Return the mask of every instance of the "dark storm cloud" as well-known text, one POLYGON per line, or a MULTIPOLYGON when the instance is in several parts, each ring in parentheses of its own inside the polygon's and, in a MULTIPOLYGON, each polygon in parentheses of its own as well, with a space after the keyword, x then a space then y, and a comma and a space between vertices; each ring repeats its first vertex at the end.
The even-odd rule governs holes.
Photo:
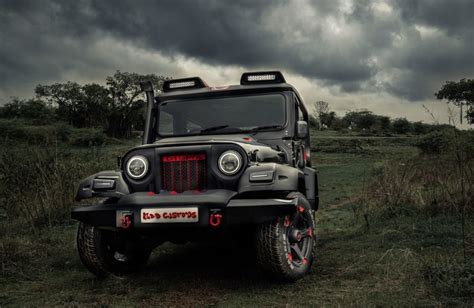
POLYGON ((474 1, 470 0, 456 0, 452 1, 438 0, 420 0, 416 1, 410 0, 398 0, 397 5, 400 10, 403 21, 411 24, 415 23, 427 25, 435 27, 452 35, 468 36, 472 37, 473 33, 472 30, 474 26, 474 20, 472 17, 474 10, 474 1))
POLYGON ((336 86, 343 92, 360 92, 383 91, 412 100, 432 97, 434 90, 446 80, 472 76, 474 69, 472 53, 473 29, 473 1, 410 1, 384 2, 358 1, 353 4, 348 1, 258 1, 254 0, 232 1, 203 0, 197 1, 15 1, 2 0, 0 16, 1 37, 0 46, 0 92, 14 94, 16 87, 61 79, 63 75, 89 76, 124 67, 133 69, 134 59, 125 59, 105 46, 109 39, 136 45, 143 50, 156 51, 171 58, 178 55, 197 59, 204 63, 214 65, 236 65, 251 68, 274 68, 283 69, 318 81, 325 85, 336 86))

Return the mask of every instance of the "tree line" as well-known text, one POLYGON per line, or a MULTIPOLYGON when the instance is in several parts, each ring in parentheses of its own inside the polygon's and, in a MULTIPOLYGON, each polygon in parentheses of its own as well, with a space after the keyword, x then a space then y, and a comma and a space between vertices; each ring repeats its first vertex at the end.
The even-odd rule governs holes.
MULTIPOLYGON (((170 78, 153 74, 146 75, 117 71, 114 75, 106 77, 105 85, 93 83, 82 85, 76 82, 55 83, 48 85, 37 85, 34 91, 35 97, 28 99, 13 98, 0 109, 0 118, 18 118, 29 119, 35 124, 47 124, 57 122, 63 122, 78 128, 98 128, 105 132, 109 137, 122 138, 129 138, 133 130, 142 130, 144 125, 144 119, 145 97, 138 83, 143 80, 152 81, 156 94, 160 93, 164 81, 170 78)), ((314 104, 314 111, 310 119, 311 126, 320 129, 366 131, 376 133, 388 133, 405 134, 410 133, 421 134, 426 133, 440 126, 416 122, 411 122, 404 118, 392 119, 388 116, 378 115, 366 110, 348 112, 342 117, 331 111, 327 102, 319 101, 314 104)), ((448 103, 460 108, 461 122, 463 117, 467 119, 468 123, 474 123, 474 80, 468 79, 462 79, 458 82, 448 81, 435 95, 439 100, 444 99, 448 103)))
MULTIPOLYGON (((409 133, 420 134, 426 133, 441 126, 446 126, 448 125, 429 124, 418 122, 411 122, 404 118, 391 119, 389 116, 377 115, 368 110, 354 111, 347 112, 344 116, 340 117, 333 111, 330 111, 329 104, 324 101, 318 101, 314 103, 314 109, 310 121, 312 126, 319 129, 344 130, 364 131, 376 133, 388 133, 405 134, 409 133)), ((437 99, 444 100, 460 109, 460 117, 459 121, 461 124, 464 117, 470 124, 474 124, 474 80, 468 79, 462 79, 458 82, 450 81, 446 82, 435 95, 437 99)))
POLYGON ((109 137, 122 138, 130 137, 132 130, 141 130, 144 125, 145 98, 138 83, 143 80, 148 80, 152 82, 157 94, 161 91, 163 82, 169 78, 153 74, 147 75, 117 71, 113 76, 107 76, 105 85, 94 83, 82 85, 76 82, 55 83, 50 85, 37 85, 34 91, 35 97, 28 99, 13 98, 0 109, 0 118, 20 118, 29 119, 35 124, 47 124, 61 121, 78 128, 101 128, 109 137))
POLYGON ((413 122, 409 121, 405 118, 392 119, 388 116, 378 115, 368 110, 350 111, 340 118, 334 111, 330 111, 328 102, 318 101, 314 104, 314 111, 310 118, 310 125, 320 130, 326 129, 340 131, 361 131, 373 133, 383 133, 406 134, 410 133, 419 134, 423 134, 428 132, 439 126, 439 125, 428 124, 420 122, 413 122))

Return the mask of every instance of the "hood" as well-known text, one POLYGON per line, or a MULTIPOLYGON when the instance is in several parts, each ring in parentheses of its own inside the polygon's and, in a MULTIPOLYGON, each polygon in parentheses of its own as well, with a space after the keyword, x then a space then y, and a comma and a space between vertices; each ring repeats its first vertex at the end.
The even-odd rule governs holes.
POLYGON ((169 147, 202 144, 225 143, 230 143, 237 144, 243 148, 247 153, 259 162, 274 162, 285 163, 285 153, 266 144, 261 143, 254 139, 253 136, 245 134, 230 134, 228 135, 208 135, 188 136, 164 138, 159 140, 152 144, 144 145, 140 147, 156 147, 165 146, 169 147))
POLYGON ((200 143, 204 142, 204 143, 216 141, 226 141, 244 143, 258 143, 252 136, 244 134, 231 134, 227 135, 200 135, 192 136, 174 137, 164 138, 159 140, 154 143, 157 144, 171 144, 186 143, 193 142, 200 143))

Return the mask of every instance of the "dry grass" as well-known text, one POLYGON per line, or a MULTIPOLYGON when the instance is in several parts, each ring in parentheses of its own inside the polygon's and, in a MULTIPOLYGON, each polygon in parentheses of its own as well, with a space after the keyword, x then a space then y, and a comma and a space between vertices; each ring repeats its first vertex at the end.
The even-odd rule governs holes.
POLYGON ((75 150, 56 147, 40 147, 24 145, 9 149, 0 154, 0 206, 10 220, 22 219, 34 231, 40 226, 52 226, 68 219, 69 209, 73 203, 78 182, 83 178, 100 170, 115 167, 111 163, 113 159, 112 153, 105 153, 99 148, 91 148, 84 150, 75 150))

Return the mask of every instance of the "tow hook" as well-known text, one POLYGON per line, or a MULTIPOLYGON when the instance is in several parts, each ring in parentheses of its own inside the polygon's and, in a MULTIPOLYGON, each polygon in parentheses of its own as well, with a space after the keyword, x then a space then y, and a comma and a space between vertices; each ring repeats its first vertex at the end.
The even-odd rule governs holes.
POLYGON ((128 228, 132 227, 133 221, 133 213, 129 211, 117 211, 117 216, 116 214, 117 220, 116 226, 119 228, 126 229, 130 229, 128 228))
POLYGON ((216 228, 219 227, 222 221, 222 214, 221 214, 217 212, 214 212, 210 214, 210 218, 209 223, 212 227, 216 228))

